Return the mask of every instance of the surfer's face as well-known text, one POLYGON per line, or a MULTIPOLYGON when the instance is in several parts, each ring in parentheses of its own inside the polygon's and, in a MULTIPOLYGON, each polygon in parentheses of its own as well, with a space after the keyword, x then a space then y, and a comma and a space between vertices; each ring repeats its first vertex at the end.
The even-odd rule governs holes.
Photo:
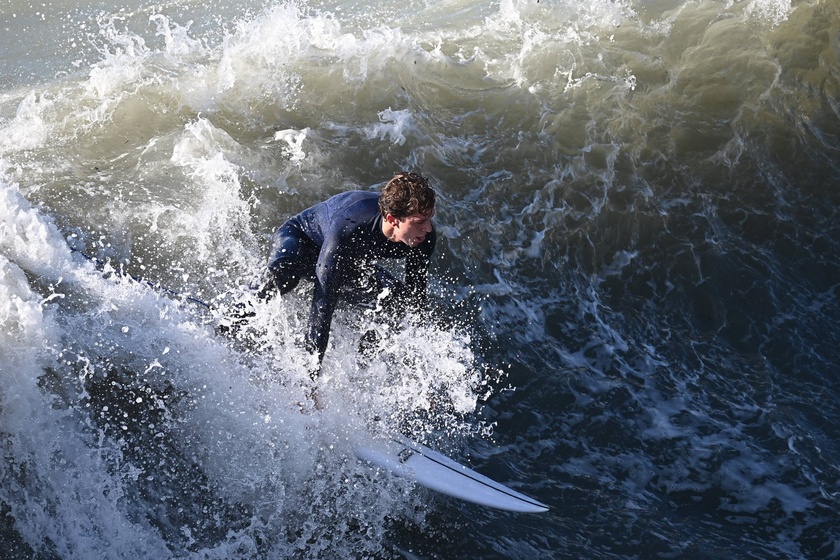
POLYGON ((422 214, 416 213, 404 218, 397 218, 392 215, 387 215, 387 221, 392 227, 391 235, 388 237, 391 241, 403 243, 411 247, 416 247, 425 241, 426 237, 432 230, 432 218, 434 215, 434 209, 427 214, 422 214))

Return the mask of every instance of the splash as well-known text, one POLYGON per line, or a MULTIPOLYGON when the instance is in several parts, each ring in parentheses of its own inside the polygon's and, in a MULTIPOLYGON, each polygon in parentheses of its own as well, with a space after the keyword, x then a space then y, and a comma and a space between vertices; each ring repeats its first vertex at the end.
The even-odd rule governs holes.
POLYGON ((352 334, 339 327, 335 337, 339 344, 325 368, 321 393, 327 409, 301 414, 299 407, 310 391, 306 354, 278 324, 294 321, 306 305, 293 299, 273 302, 252 326, 244 347, 215 338, 194 311, 119 273, 107 263, 97 271, 89 260, 73 258, 54 224, 28 203, 13 185, 3 185, 4 221, 0 267, 4 353, 0 367, 5 379, 0 410, 5 454, 2 497, 26 543, 44 543, 40 552, 66 557, 137 553, 147 555, 218 557, 249 555, 325 557, 381 551, 388 534, 388 517, 404 515, 421 496, 404 496, 410 483, 376 474, 353 457, 353 445, 379 434, 410 430, 420 437, 445 433, 450 443, 473 432, 467 419, 476 409, 476 390, 483 385, 482 376, 470 370, 469 342, 442 331, 427 331, 422 338, 407 334, 384 338, 380 361, 361 369, 355 361, 336 359, 354 343, 352 334), (444 357, 425 354, 419 347, 432 343, 451 349, 444 357), (24 273, 38 276, 32 286, 24 273), (434 400, 440 408, 431 415, 434 400))

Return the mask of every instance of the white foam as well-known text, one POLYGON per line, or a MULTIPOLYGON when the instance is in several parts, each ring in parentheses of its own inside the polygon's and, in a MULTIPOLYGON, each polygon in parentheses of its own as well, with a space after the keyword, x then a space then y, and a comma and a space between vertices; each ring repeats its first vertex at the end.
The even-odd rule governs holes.
POLYGON ((791 0, 751 0, 747 3, 746 10, 746 14, 760 20, 764 20, 769 22, 773 25, 778 25, 787 20, 794 9, 791 0))
POLYGON ((405 134, 408 133, 413 124, 413 117, 410 110, 401 110, 395 111, 389 108, 383 111, 378 114, 380 123, 369 127, 366 132, 369 139, 377 138, 382 141, 387 137, 392 144, 399 145, 405 144, 406 140, 405 134))
POLYGON ((302 148, 304 140, 306 139, 309 128, 302 130, 287 129, 274 133, 274 140, 285 142, 287 144, 283 149, 291 161, 299 161, 305 159, 306 155, 302 148))
POLYGON ((42 216, 21 194, 16 184, 7 184, 0 179, 0 206, 3 210, 0 223, 0 252, 29 271, 57 282, 64 272, 70 272, 71 259, 64 240, 51 218, 42 216))
MULTIPOLYGON (((87 429, 84 417, 61 402, 62 395, 43 390, 42 381, 60 371, 64 331, 55 319, 55 302, 48 303, 30 287, 22 268, 55 280, 60 271, 69 272, 70 264, 65 245, 48 219, 42 218, 20 195, 14 187, 2 183, 0 190, 3 211, 0 244, 0 344, 0 371, 4 379, 0 392, 0 431, 7 436, 0 439, 0 452, 4 456, 0 470, 0 499, 11 508, 16 528, 33 547, 45 546, 44 553, 66 557, 102 557, 130 555, 140 550, 163 558, 170 552, 159 536, 130 520, 122 506, 123 486, 119 477, 115 477, 109 466, 120 462, 121 452, 112 444, 97 444, 95 435, 87 429)), ((73 379, 56 381, 73 385, 73 379)))

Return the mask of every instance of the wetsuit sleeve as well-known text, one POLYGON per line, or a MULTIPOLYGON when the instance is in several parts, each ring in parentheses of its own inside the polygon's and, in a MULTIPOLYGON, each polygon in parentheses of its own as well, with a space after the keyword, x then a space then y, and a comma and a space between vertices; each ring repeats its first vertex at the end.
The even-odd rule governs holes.
POLYGON ((338 299, 345 268, 342 257, 339 236, 334 234, 325 236, 316 266, 313 298, 311 306, 309 321, 309 327, 306 339, 307 349, 318 356, 318 364, 322 361, 328 344, 331 321, 338 299))
POLYGON ((406 259, 405 279, 406 295, 409 304, 421 308, 425 307, 427 303, 427 295, 428 271, 432 254, 436 244, 436 233, 433 229, 428 238, 420 247, 410 253, 406 259))

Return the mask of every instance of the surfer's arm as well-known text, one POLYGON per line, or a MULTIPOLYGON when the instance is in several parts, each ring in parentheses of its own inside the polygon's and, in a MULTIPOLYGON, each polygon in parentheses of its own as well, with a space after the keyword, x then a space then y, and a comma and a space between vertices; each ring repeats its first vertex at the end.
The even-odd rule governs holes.
POLYGON ((328 343, 332 317, 337 303, 340 285, 343 275, 343 269, 342 260, 337 240, 325 240, 321 250, 316 268, 316 275, 312 302, 310 311, 309 324, 306 339, 306 349, 317 356, 318 364, 322 362, 328 343))
POLYGON ((412 306, 421 311, 428 307, 427 287, 428 283, 428 273, 431 257, 436 244, 436 237, 434 229, 426 241, 407 256, 405 274, 405 290, 404 297, 408 300, 403 303, 412 306))

